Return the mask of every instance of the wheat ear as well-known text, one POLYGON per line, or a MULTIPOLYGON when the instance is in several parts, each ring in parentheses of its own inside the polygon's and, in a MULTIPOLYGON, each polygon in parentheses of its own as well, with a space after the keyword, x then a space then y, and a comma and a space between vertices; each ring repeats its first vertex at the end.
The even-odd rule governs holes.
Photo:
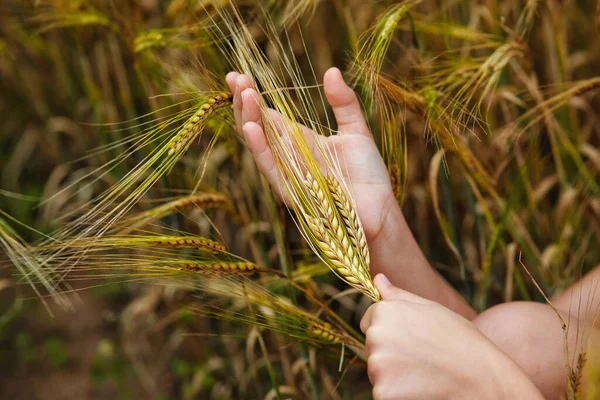
POLYGON ((343 336, 338 332, 332 328, 331 324, 324 322, 316 322, 310 327, 309 331, 311 334, 323 340, 332 344, 338 344, 344 341, 343 336))
POLYGON ((239 262, 235 262, 219 261, 221 262, 197 263, 183 263, 178 265, 179 270, 182 271, 195 273, 212 274, 227 273, 238 274, 251 273, 263 271, 268 271, 265 268, 253 263, 244 261, 239 262))
POLYGON ((227 29, 228 42, 224 50, 239 71, 253 78, 256 87, 260 87, 260 104, 266 138, 272 153, 278 171, 286 188, 287 193, 292 200, 292 207, 298 217, 299 225, 311 247, 319 256, 341 279, 378 302, 380 297, 370 278, 366 242, 352 204, 339 187, 335 196, 339 202, 334 201, 334 196, 320 170, 321 166, 315 159, 315 150, 323 156, 327 171, 336 176, 342 176, 337 157, 330 148, 325 148, 319 140, 314 140, 316 147, 311 149, 300 125, 300 120, 308 124, 308 128, 314 132, 315 139, 331 130, 317 122, 319 113, 304 78, 296 72, 301 71, 295 59, 287 56, 288 50, 279 39, 279 34, 273 25, 265 26, 265 32, 271 44, 280 51, 278 69, 287 73, 294 87, 291 91, 281 89, 287 86, 272 69, 272 60, 265 60, 262 51, 247 28, 238 10, 232 6, 233 17, 223 10, 220 14, 227 29), (267 105, 271 106, 283 118, 274 118, 267 105))
POLYGON ((575 400, 581 398, 580 389, 581 383, 583 376, 583 372, 587 359, 585 351, 578 354, 577 361, 575 368, 571 368, 569 375, 569 387, 570 395, 569 397, 575 400))
POLYGON ((185 152, 192 142, 202 130, 209 114, 219 109, 231 105, 232 98, 232 94, 224 92, 212 97, 208 98, 188 120, 181 129, 168 143, 168 155, 171 156, 182 151, 185 152))
POLYGON ((204 209, 220 207, 228 202, 228 198, 220 194, 212 193, 202 193, 204 194, 186 196, 161 205, 154 209, 154 213, 174 212, 192 207, 196 207, 204 209))
POLYGON ((315 202, 319 216, 305 216, 308 227, 314 236, 320 250, 333 270, 338 276, 376 301, 380 300, 380 296, 373 284, 369 272, 369 253, 363 229, 359 222, 354 209, 337 181, 332 177, 327 178, 328 186, 337 190, 335 196, 330 188, 327 194, 318 182, 311 174, 307 172, 304 182, 309 194, 315 202), (337 211, 333 209, 332 202, 337 211))
POLYGON ((359 252, 363 259, 364 263, 368 268, 370 265, 370 257, 369 250, 365 234, 355 209, 345 191, 334 177, 328 176, 326 180, 335 204, 345 224, 347 233, 349 235, 354 246, 359 252))
POLYGON ((209 253, 223 253, 227 251, 226 247, 221 243, 199 236, 187 236, 183 237, 171 236, 160 236, 148 242, 157 246, 165 246, 179 248, 192 248, 202 250, 209 253))

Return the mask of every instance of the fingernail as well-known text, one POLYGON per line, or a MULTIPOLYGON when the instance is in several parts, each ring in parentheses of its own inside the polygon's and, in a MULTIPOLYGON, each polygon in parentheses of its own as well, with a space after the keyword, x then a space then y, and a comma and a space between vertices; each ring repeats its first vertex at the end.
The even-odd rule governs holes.
POLYGON ((236 78, 236 88, 237 88, 241 86, 243 82, 243 77, 244 76, 240 75, 236 78))
POLYGON ((249 93, 249 88, 244 89, 241 94, 243 102, 244 100, 248 100, 246 98, 248 97, 250 92, 249 93))
POLYGON ((242 127, 242 131, 243 129, 244 134, 250 129, 251 129, 253 125, 255 125, 256 124, 252 121, 247 121, 242 127))
POLYGON ((381 285, 391 285, 391 283, 387 277, 382 273, 381 273, 376 276, 376 277, 381 285))
POLYGON ((337 74, 343 81, 344 79, 342 73, 340 69, 336 67, 333 67, 334 71, 335 69, 335 74, 337 74))
POLYGON ((247 121, 242 127, 242 135, 247 146, 248 146, 248 134, 251 130, 255 124, 255 123, 251 121, 247 121))

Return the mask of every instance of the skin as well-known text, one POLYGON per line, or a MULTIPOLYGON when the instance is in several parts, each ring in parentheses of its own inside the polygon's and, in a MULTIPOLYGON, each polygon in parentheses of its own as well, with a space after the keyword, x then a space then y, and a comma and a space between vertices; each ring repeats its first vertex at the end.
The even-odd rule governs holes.
POLYGON ((518 366, 495 346, 473 323, 439 304, 393 286, 383 274, 378 274, 374 281, 384 300, 369 308, 361 322, 361 330, 366 334, 366 348, 368 356, 368 374, 373 387, 374 399, 512 399, 519 398, 542 399, 541 394, 518 366))
MULTIPOLYGON (((366 334, 369 376, 374 386, 374 399, 531 398, 560 399, 565 392, 564 338, 559 318, 551 307, 543 304, 517 302, 498 305, 478 315, 448 283, 431 267, 415 240, 394 197, 386 168, 366 123, 356 93, 346 85, 338 68, 331 68, 324 75, 324 92, 336 118, 339 134, 320 140, 338 154, 347 167, 346 182, 353 192, 356 205, 370 248, 372 273, 385 275, 375 280, 384 300, 370 307, 360 326, 366 334)), ((234 95, 233 105, 237 131, 242 135, 260 170, 283 201, 287 202, 277 170, 263 130, 259 98, 249 77, 231 71, 226 79, 234 95)), ((598 335, 593 328, 593 319, 574 304, 600 305, 592 299, 593 290, 600 277, 600 272, 594 272, 554 301, 556 309, 572 327, 579 327, 593 339, 598 335)), ((571 349, 581 342, 577 330, 571 328, 567 338, 571 349)))

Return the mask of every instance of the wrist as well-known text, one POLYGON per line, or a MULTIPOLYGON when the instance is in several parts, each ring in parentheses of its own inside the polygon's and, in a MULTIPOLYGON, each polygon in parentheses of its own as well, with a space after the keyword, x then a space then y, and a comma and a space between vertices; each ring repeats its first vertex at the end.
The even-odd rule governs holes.
POLYGON ((389 192, 381 202, 381 206, 379 207, 380 213, 377 224, 367 232, 367 238, 370 247, 376 249, 386 245, 391 240, 401 235, 401 227, 398 225, 406 225, 402 212, 394 195, 390 188, 389 192))
POLYGON ((371 257, 371 268, 373 277, 378 273, 384 273, 396 287, 405 288, 411 287, 412 279, 416 278, 420 279, 431 278, 434 273, 415 240, 405 220, 401 209, 391 190, 389 194, 381 204, 379 222, 367 235, 371 257))
POLYGON ((402 211, 390 189, 389 195, 382 203, 381 209, 380 224, 367 236, 371 257, 371 271, 372 277, 382 272, 396 286, 428 299, 435 301, 456 312, 469 320, 475 316, 475 312, 454 289, 447 284, 444 280, 430 265, 413 236, 404 218, 402 211))

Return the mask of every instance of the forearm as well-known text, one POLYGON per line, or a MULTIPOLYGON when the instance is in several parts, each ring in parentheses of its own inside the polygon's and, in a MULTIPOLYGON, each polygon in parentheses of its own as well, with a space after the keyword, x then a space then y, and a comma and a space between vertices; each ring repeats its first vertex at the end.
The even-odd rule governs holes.
POLYGON ((600 297, 596 295, 596 288, 600 280, 600 264, 592 270, 562 293, 552 299, 552 304, 559 310, 564 312, 572 318, 577 319, 588 324, 592 324, 596 318, 596 312, 600 307, 600 297))
POLYGON ((385 217, 385 221, 376 236, 369 242, 372 256, 371 271, 374 277, 377 273, 384 273, 394 285, 409 291, 420 296, 436 302, 448 308, 470 320, 475 317, 476 313, 464 300, 461 295, 450 286, 430 265, 415 240, 402 214, 400 207, 394 203, 385 217))
POLYGON ((489 385, 484 385, 481 392, 483 396, 478 396, 479 398, 500 399, 519 399, 544 400, 544 396, 526 374, 514 361, 497 349, 494 349, 494 359, 487 370, 491 381, 489 385), (487 390, 487 395, 483 395, 487 390))

